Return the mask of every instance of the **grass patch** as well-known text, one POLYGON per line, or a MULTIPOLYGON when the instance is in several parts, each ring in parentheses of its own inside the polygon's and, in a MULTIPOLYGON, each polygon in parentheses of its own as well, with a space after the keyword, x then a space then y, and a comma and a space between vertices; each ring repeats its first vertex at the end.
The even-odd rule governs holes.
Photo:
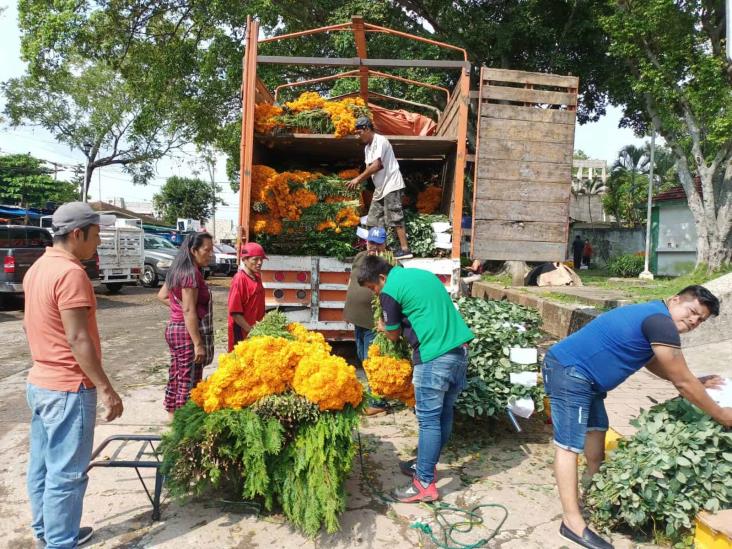
POLYGON ((512 282, 512 277, 507 274, 496 275, 492 274, 482 274, 482 281, 501 284, 507 286, 511 286, 512 282))
POLYGON ((593 270, 582 271, 576 272, 582 280, 584 285, 589 286, 617 290, 621 292, 629 299, 635 302, 642 302, 667 298, 677 293, 686 286, 704 283, 718 277, 732 272, 732 264, 710 273, 703 265, 690 273, 677 277, 657 277, 652 281, 641 281, 637 279, 628 279, 610 280, 610 276, 605 271, 593 270))

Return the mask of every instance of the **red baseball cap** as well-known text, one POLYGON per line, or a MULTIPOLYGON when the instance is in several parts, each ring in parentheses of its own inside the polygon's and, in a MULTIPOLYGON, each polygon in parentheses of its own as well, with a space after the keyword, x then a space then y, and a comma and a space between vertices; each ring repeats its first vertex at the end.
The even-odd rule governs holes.
POLYGON ((242 246, 241 251, 241 257, 262 257, 267 260, 269 258, 266 256, 264 248, 259 244, 255 242, 248 242, 242 246))

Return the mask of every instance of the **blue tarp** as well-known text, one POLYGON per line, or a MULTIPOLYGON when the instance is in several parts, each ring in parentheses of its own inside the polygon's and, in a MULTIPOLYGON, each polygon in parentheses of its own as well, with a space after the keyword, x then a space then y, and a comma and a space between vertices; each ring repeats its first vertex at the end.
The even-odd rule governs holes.
POLYGON ((4 205, 0 205, 0 216, 25 217, 27 214, 29 218, 39 218, 44 214, 38 210, 32 209, 27 210, 23 208, 14 206, 4 205))

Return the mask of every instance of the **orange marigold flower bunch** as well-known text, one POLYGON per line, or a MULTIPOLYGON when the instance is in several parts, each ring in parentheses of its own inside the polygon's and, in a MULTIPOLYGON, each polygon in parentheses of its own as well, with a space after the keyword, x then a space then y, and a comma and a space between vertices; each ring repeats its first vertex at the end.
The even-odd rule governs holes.
POLYGON ((347 169, 341 171, 337 174, 339 178, 347 180, 351 180, 361 174, 360 173, 358 169, 347 169))
POLYGON ((250 223, 251 229, 254 233, 259 234, 280 235, 283 229, 282 224, 279 220, 275 219, 268 215, 264 214, 254 214, 251 219, 250 223))
POLYGON ((330 353, 332 349, 321 332, 307 330, 302 324, 295 322, 289 324, 287 328, 290 333, 295 337, 297 341, 317 346, 326 353, 330 353))
POLYGON ((349 364, 341 357, 323 353, 311 353, 303 356, 296 369, 292 384, 294 391, 318 405, 321 410, 342 410, 347 403, 355 407, 359 405, 363 397, 363 388, 356 376, 355 368, 349 364))
POLYGON ((294 340, 265 335, 252 337, 238 343, 232 352, 221 356, 217 370, 209 377, 198 384, 191 392, 191 399, 208 413, 225 408, 234 409, 244 408, 267 396, 284 392, 291 389, 314 402, 323 410, 341 410, 348 403, 357 406, 362 400, 362 388, 355 374, 355 369, 347 364, 344 359, 331 355, 331 348, 322 334, 309 331, 298 323, 288 324, 288 331, 295 336, 294 340))
POLYGON ((331 229, 337 229, 338 227, 336 223, 331 220, 327 220, 320 223, 316 226, 316 231, 320 232, 331 229))
POLYGON ((357 212, 355 208, 351 207, 347 207, 338 211, 335 218, 335 222, 341 227, 350 227, 357 226, 360 222, 360 217, 357 212))
POLYGON ((255 104, 254 117, 254 128, 256 133, 267 133, 276 127, 281 125, 277 119, 283 112, 283 109, 274 105, 267 103, 260 103, 255 104))
POLYGON ((224 408, 239 409, 249 406, 263 397, 284 392, 289 386, 294 374, 294 370, 297 363, 286 339, 267 336, 261 336, 248 339, 238 344, 232 353, 220 356, 218 369, 208 378, 199 383, 191 393, 191 399, 208 413, 224 408))
POLYGON ((410 361, 382 354, 378 344, 371 344, 368 350, 368 358, 362 363, 368 378, 369 385, 374 394, 384 398, 399 400, 411 407, 415 405, 414 387, 412 381, 412 365, 410 361))
POLYGON ((442 195, 442 188, 435 186, 428 186, 425 190, 419 193, 417 199, 417 209, 420 213, 429 214, 436 212, 440 206, 442 195))
POLYGON ((295 100, 290 102, 286 102, 285 105, 290 112, 303 112, 322 108, 327 101, 316 92, 304 92, 295 100))

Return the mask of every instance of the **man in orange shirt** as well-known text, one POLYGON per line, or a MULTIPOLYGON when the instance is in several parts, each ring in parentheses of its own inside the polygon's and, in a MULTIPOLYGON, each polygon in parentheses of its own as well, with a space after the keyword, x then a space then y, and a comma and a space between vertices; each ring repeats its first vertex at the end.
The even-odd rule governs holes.
POLYGON ((27 484, 32 514, 32 527, 38 546, 50 549, 73 548, 91 538, 92 528, 80 528, 83 498, 88 478, 85 472, 91 456, 96 415, 97 392, 106 410, 104 420, 111 421, 123 414, 123 404, 102 368, 100 342, 96 319, 96 301, 93 288, 80 261, 92 258, 99 243, 99 216, 85 203, 73 202, 62 205, 53 215, 54 244, 31 267, 24 278, 25 306, 24 326, 33 360, 27 383, 27 400, 32 413, 27 484))

